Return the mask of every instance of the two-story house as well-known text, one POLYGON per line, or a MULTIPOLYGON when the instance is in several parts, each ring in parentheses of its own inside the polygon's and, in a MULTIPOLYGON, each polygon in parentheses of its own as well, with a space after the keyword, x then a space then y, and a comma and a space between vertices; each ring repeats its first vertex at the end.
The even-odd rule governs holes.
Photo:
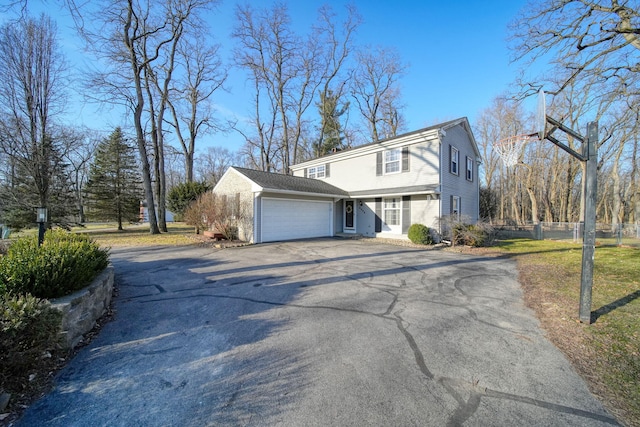
POLYGON ((480 155, 467 118, 462 118, 338 152, 292 166, 293 175, 276 174, 234 167, 228 170, 213 190, 217 194, 233 197, 246 214, 239 227, 240 237, 256 243, 304 238, 331 236, 341 233, 350 233, 373 237, 406 238, 408 227, 414 223, 421 223, 438 231, 442 230, 442 218, 451 215, 473 222, 477 221, 479 213, 479 189, 478 170, 480 155))

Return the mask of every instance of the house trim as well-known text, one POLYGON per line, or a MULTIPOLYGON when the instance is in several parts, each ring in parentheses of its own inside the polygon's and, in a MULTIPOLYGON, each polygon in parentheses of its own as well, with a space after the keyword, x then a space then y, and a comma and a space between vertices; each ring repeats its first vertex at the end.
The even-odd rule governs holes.
POLYGON ((296 171, 311 167, 318 164, 322 164, 329 161, 334 162, 340 160, 346 160, 351 158, 358 157, 371 153, 382 152, 392 149, 400 149, 404 146, 432 140, 438 140, 440 136, 438 129, 424 130, 406 134, 389 139, 363 145, 343 151, 326 155, 317 159, 311 160, 305 162, 290 166, 291 171, 296 171))
POLYGON ((409 195, 432 194, 440 194, 440 185, 436 184, 429 185, 422 185, 407 187, 401 187, 381 189, 358 191, 349 192, 349 197, 354 198, 372 198, 397 195, 409 195))

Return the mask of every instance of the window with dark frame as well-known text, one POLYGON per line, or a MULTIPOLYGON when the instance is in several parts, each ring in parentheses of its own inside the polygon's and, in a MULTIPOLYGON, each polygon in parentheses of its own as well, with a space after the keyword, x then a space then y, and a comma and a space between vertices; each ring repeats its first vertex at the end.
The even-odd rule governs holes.
POLYGON ((452 174, 459 175, 459 151, 456 147, 450 146, 450 171, 452 174))
POLYGON ((326 176, 325 171, 325 165, 320 165, 318 166, 309 168, 307 172, 307 177, 310 178, 323 178, 326 176))
POLYGON ((384 173, 387 174, 396 173, 401 171, 401 149, 393 149, 385 151, 384 156, 384 173))

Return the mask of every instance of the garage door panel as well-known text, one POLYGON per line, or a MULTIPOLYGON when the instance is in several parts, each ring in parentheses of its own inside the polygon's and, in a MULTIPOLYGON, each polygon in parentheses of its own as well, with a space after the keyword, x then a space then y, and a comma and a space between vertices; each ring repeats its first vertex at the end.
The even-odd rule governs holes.
POLYGON ((271 199, 265 198, 262 203, 262 242, 332 236, 332 221, 333 215, 331 202, 320 201, 279 199, 271 199))

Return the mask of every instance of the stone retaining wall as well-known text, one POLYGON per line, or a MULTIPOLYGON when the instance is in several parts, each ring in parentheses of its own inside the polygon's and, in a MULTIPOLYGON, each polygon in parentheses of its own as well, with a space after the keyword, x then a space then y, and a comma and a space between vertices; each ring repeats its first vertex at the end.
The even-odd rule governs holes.
POLYGON ((102 316, 110 305, 113 290, 114 278, 114 268, 110 264, 90 285, 70 295, 63 297, 51 300, 52 307, 61 311, 63 315, 61 328, 63 337, 63 343, 69 348, 73 348, 80 342, 84 334, 90 331, 96 325, 96 320, 102 316))

